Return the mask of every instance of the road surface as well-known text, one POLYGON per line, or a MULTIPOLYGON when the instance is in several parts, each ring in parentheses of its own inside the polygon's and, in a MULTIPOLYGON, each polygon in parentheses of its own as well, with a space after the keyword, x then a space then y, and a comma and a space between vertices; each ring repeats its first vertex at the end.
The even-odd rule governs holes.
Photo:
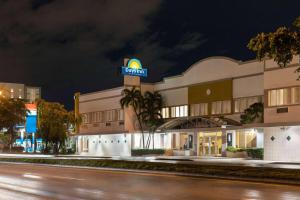
POLYGON ((36 165, 0 163, 0 199, 8 200, 13 199, 27 200, 50 199, 66 199, 70 200, 87 199, 107 199, 111 200, 115 199, 142 200, 158 199, 167 200, 186 200, 190 199, 213 200, 232 200, 236 199, 249 200, 267 199, 274 200, 278 199, 287 200, 300 200, 300 187, 283 185, 255 183, 212 179, 183 177, 170 175, 161 175, 125 172, 75 168, 53 167, 36 165))

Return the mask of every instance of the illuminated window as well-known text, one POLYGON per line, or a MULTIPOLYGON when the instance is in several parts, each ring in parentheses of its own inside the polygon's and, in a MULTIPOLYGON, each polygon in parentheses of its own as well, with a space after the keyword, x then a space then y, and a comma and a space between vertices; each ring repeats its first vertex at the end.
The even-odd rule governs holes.
POLYGON ((106 122, 114 121, 113 120, 113 110, 110 110, 106 111, 106 122))
POLYGON ((176 112, 175 117, 180 117, 180 112, 181 110, 179 106, 176 107, 176 112))
POLYGON ((288 96, 289 90, 286 88, 282 89, 277 89, 268 91, 268 105, 270 106, 274 106, 287 105, 288 103, 288 96))
POLYGON ((190 107, 190 113, 191 111, 190 115, 193 116, 197 116, 208 115, 208 103, 202 103, 198 104, 192 104, 190 107))
POLYGON ((118 119, 116 120, 120 121, 124 121, 124 110, 122 109, 118 109, 120 110, 117 110, 118 115, 118 119))
POLYGON ((83 124, 87 124, 88 122, 88 114, 82 114, 82 120, 83 124))
POLYGON ((182 105, 184 106, 177 106, 171 107, 171 116, 172 118, 177 117, 187 117, 188 115, 188 106, 186 105, 182 105))
POLYGON ((291 104, 300 104, 300 87, 294 87, 292 88, 291 89, 291 104))
POLYGON ((176 117, 176 107, 171 107, 171 116, 172 118, 176 117))
POLYGON ((226 114, 231 113, 231 101, 229 100, 225 100, 227 101, 220 101, 212 102, 211 114, 226 114))
POLYGON ((86 137, 82 137, 82 151, 84 152, 88 152, 89 150, 89 139, 86 137))
POLYGON ((22 89, 18 89, 19 96, 18 94, 19 99, 23 98, 22 97, 22 89))
POLYGON ((262 98, 257 96, 258 97, 250 97, 235 99, 234 102, 234 110, 236 113, 240 113, 243 112, 253 104, 259 102, 263 101, 262 100, 262 98))
POLYGON ((170 117, 169 114, 169 109, 167 106, 166 108, 162 108, 161 115, 162 113, 162 118, 169 118, 170 117))
POLYGON ((11 89, 10 92, 10 97, 13 98, 14 98, 14 89, 11 89))

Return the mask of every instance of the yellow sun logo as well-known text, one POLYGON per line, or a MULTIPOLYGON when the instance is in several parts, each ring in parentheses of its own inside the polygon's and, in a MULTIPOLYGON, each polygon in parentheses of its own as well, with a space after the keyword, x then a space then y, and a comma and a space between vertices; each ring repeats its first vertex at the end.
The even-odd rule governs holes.
POLYGON ((137 59, 131 59, 128 63, 128 68, 135 69, 142 69, 142 67, 141 62, 137 59))

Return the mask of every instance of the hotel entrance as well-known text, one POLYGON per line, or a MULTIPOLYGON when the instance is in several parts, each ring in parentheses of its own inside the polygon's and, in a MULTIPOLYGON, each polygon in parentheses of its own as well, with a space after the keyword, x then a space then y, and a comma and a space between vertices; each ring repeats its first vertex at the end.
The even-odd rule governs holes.
POLYGON ((198 135, 198 140, 199 144, 198 155, 201 156, 216 156, 221 155, 222 143, 222 132, 200 132, 198 135))

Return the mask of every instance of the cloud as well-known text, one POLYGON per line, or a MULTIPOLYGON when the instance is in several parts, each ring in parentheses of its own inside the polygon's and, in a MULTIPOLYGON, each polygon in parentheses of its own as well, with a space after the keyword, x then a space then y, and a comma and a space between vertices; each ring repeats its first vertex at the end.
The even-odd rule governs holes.
POLYGON ((198 47, 208 41, 207 40, 201 33, 194 32, 192 33, 188 33, 184 34, 182 38, 175 47, 174 49, 176 49, 178 51, 187 51, 196 49, 198 47))
MULTIPOLYGON (((63 64, 65 60, 68 64, 69 55, 80 57, 98 56, 104 52, 120 47, 128 40, 136 35, 144 32, 147 28, 147 24, 146 17, 158 9, 160 4, 160 0, 143 1, 137 0, 70 0, 26 0, 18 1, 9 0, 0 2, 0 19, 2 19, 0 25, 0 56, 0 62, 4 62, 20 69, 16 73, 22 68, 31 63, 36 63, 40 60, 40 64, 52 62, 52 65, 63 64), (16 62, 11 59, 13 57, 21 62, 16 62), (54 62, 59 60, 61 63, 54 62)), ((36 70, 40 70, 42 66, 35 66, 36 70)), ((5 66, 0 65, 1 69, 5 66)))
POLYGON ((88 36, 83 34, 85 33, 93 37, 108 38, 111 42, 112 47, 122 41, 132 37, 135 34, 143 32, 146 28, 145 17, 158 8, 160 0, 143 1, 135 0, 83 0, 61 0, 57 1, 43 0, 30 0, 14 1, 10 0, 4 2, 0 7, 0 18, 5 20, 1 22, 0 27, 1 32, 6 32, 11 43, 22 42, 32 39, 32 36, 38 35, 41 39, 45 39, 67 32, 73 32, 84 35, 76 39, 83 39, 88 40, 88 36))
POLYGON ((134 56, 141 58, 144 62, 148 63, 150 81, 159 81, 164 75, 170 71, 170 69, 178 64, 178 55, 182 55, 190 52, 198 48, 208 40, 201 34, 196 32, 186 32, 188 33, 183 33, 181 38, 183 38, 176 42, 171 45, 167 46, 161 44, 160 37, 160 33, 153 34, 147 38, 140 38, 133 43, 137 43, 134 56))
POLYGON ((183 33, 179 40, 166 47, 161 41, 159 30, 151 30, 151 19, 160 9, 162 0, 149 0, 145 1, 137 0, 24 0, 20 1, 8 0, 0 0, 0 57, 0 70, 6 73, 0 73, 0 81, 21 82, 32 85, 42 86, 42 93, 45 98, 70 104, 72 100, 72 93, 76 91, 87 92, 118 86, 122 81, 122 77, 117 74, 123 58, 135 56, 141 58, 142 62, 149 68, 150 77, 149 81, 157 81, 175 65, 177 56, 193 51, 207 41, 202 34, 195 32, 183 33))

